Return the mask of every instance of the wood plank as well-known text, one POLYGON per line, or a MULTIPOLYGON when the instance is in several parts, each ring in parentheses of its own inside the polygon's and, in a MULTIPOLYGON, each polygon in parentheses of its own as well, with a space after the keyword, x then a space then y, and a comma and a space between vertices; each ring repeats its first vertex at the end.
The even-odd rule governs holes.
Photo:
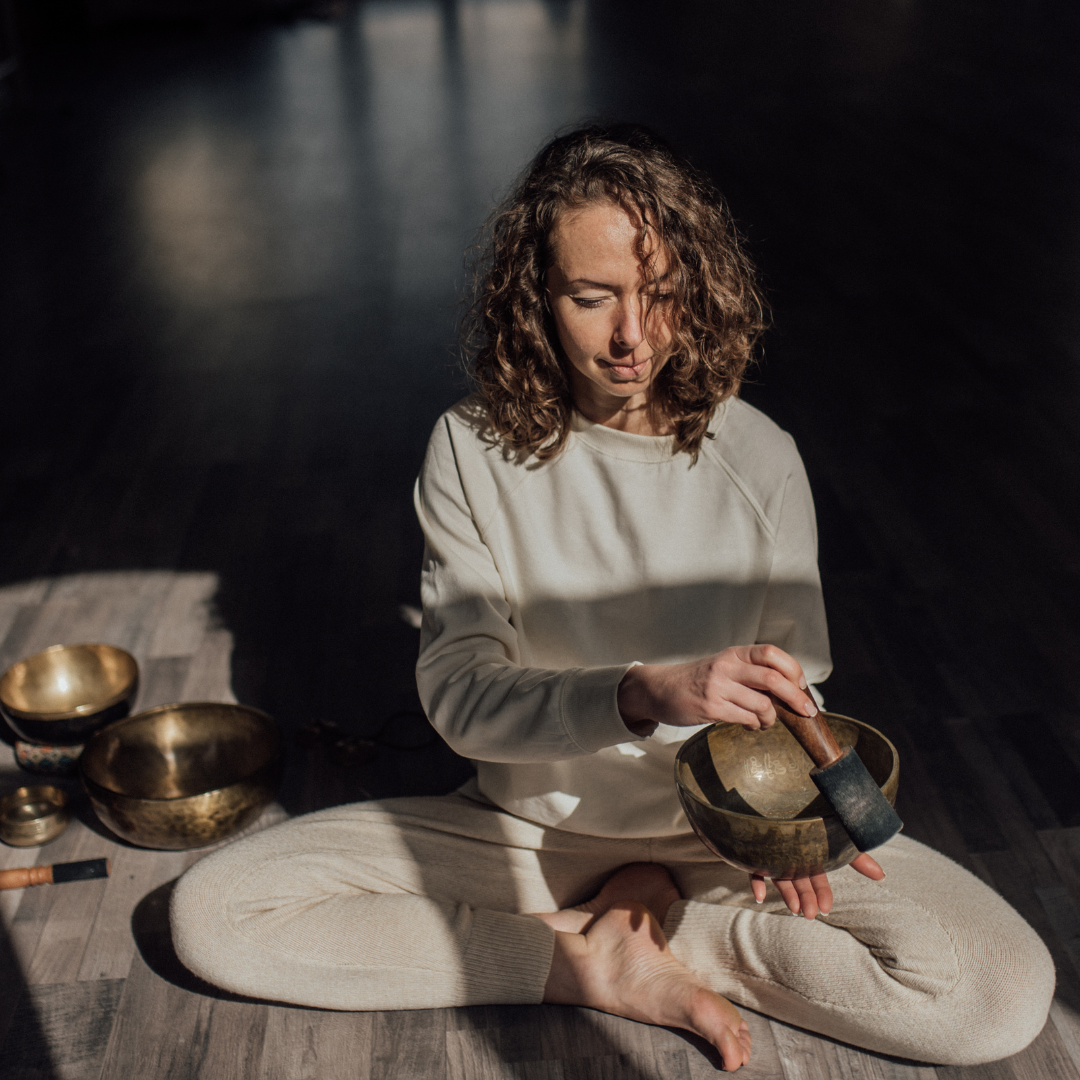
MULTIPOLYGON (((171 943, 158 942, 158 951, 143 937, 129 971, 101 1076, 135 1076, 166 1080, 194 1080, 197 1076, 226 1080, 254 1080, 259 1076, 269 1005, 237 999, 205 985, 183 969, 172 953, 172 967, 161 959, 171 953, 171 943), (149 967, 142 949, 146 949, 158 970, 149 967)), ((168 938, 167 928, 158 936, 168 938)))
POLYGON ((1080 1070, 1080 1012, 1056 995, 1050 1010, 1050 1019, 1055 1027, 1064 1047, 1075 1067, 1080 1070))
POLYGON ((189 673, 190 657, 167 657, 146 661, 140 664, 140 687, 137 702, 133 711, 142 711, 159 705, 176 703, 182 700, 184 688, 189 673))
POLYGON ((196 1052, 192 1056, 197 1069, 194 1075, 224 1080, 255 1080, 260 1074, 263 1047, 270 1006, 262 1003, 222 999, 213 1001, 204 1043, 191 1048, 196 1052))
MULTIPOLYGON (((52 580, 46 576, 23 581, 10 583, 0 586, 0 606, 6 606, 10 605, 19 606, 25 605, 38 606, 43 602, 52 584, 52 580)), ((0 637, 7 631, 1 630, 0 637)))
POLYGON ((233 702, 237 701, 231 686, 231 659, 233 647, 233 636, 226 628, 210 629, 204 636, 196 652, 192 655, 182 694, 182 700, 233 702))
POLYGON ((169 597, 180 575, 171 570, 137 572, 143 579, 136 588, 132 588, 127 596, 122 594, 114 598, 113 603, 118 616, 126 625, 122 631, 126 636, 126 647, 136 658, 142 670, 149 659, 153 643, 162 619, 168 610, 169 597))
POLYGON ((1026 816, 1037 830, 1080 824, 1077 820, 1063 821, 1063 815, 1080 813, 1080 804, 1074 808, 1068 806, 1080 784, 1080 771, 1073 767, 1066 752, 1042 713, 1031 713, 1026 715, 997 717, 979 723, 979 730, 1001 771, 1007 778, 1026 816))
POLYGON ((1049 858, 1039 844, 1034 827, 1008 780, 972 721, 960 718, 947 721, 945 726, 953 743, 972 770, 988 806, 993 808, 994 817, 1014 856, 1018 857, 1023 870, 1030 878, 1033 885, 1047 886, 1061 884, 1049 858))
POLYGON ((1080 914, 1067 889, 1062 884, 1053 886, 1035 887, 1035 891, 1059 942, 1070 958, 1076 971, 1080 974, 1080 914))
POLYGON ((17 610, 5 636, 0 643, 0 668, 6 670, 10 665, 32 653, 24 646, 38 620, 39 610, 38 605, 24 605, 17 610))
MULTIPOLYGON (((0 797, 30 782, 29 775, 19 769, 15 763, 14 750, 6 742, 0 741, 0 797)), ((0 843, 0 870, 37 865, 41 847, 23 848, 0 843)), ((16 889, 0 891, 0 928, 9 927, 26 890, 16 889)))
POLYGON ((18 958, 6 929, 0 926, 0 971, 5 975, 0 981, 0 1047, 5 1038, 25 991, 25 983, 18 958))
POLYGON ((1023 1051, 1004 1060, 983 1065, 964 1067, 939 1067, 939 1080, 1076 1080, 1080 1075, 1066 1048, 1055 1024, 1047 1023, 1040 1035, 1023 1051))
POLYGON ((507 1068, 488 1030, 475 1028, 463 1028, 446 1031, 446 1080, 503 1080, 507 1075, 507 1068))
POLYGON ((901 764, 900 786, 898 794, 897 809, 904 823, 906 834, 964 865, 968 863, 968 853, 963 834, 924 761, 923 755, 906 731, 901 731, 895 741, 901 764))
MULTIPOLYGON (((82 956, 92 930, 93 923, 109 884, 108 879, 96 879, 53 886, 39 886, 33 892, 49 893, 47 909, 43 908, 43 915, 38 940, 24 972, 28 984, 56 984, 76 981, 82 956)), ((64 837, 72 836, 71 856, 62 859, 55 857, 52 851, 45 851, 49 862, 114 857, 116 844, 86 827, 81 821, 73 820, 64 837)))
POLYGON ((210 573, 187 572, 175 574, 162 608, 159 613, 152 637, 148 645, 147 658, 151 660, 172 657, 189 657, 197 652, 211 623, 211 604, 219 586, 218 575, 210 573))
POLYGON ((621 1054, 647 1055, 652 1052, 654 1028, 588 1009, 568 1006, 544 1006, 540 1015, 540 1043, 542 1051, 539 1056, 546 1060, 579 1061, 586 1059, 605 1059, 621 1054))
MULTIPOLYGON (((13 919, 9 932, 11 942, 22 969, 29 982, 46 980, 32 978, 32 969, 41 947, 38 972, 46 974, 54 958, 63 964, 63 947, 56 935, 44 936, 54 905, 61 901, 64 889, 70 885, 78 891, 85 885, 98 886, 99 882, 73 882, 63 886, 43 886, 27 889, 13 919)), ((53 863, 98 857, 109 848, 109 842, 86 828, 81 822, 74 820, 61 836, 43 847, 39 861, 53 863)), ((85 912, 87 930, 101 895, 95 887, 88 895, 92 898, 93 910, 85 912)), ((69 901, 61 903, 62 916, 79 918, 69 901)))
POLYGON ((366 1080, 370 1075, 370 1059, 375 1021, 374 1014, 323 1011, 282 1006, 269 1006, 258 1075, 261 1080, 366 1080))
POLYGON ((1080 980, 1069 953, 1057 933, 1038 894, 1036 884, 1018 866, 1017 856, 1011 853, 984 853, 981 858, 992 877, 994 889, 1018 911, 1037 932, 1050 951, 1058 971, 1058 992, 1067 995, 1068 1000, 1080 1006, 1080 980))
POLYGON ((994 878, 982 855, 974 854, 970 854, 964 861, 968 868, 987 885, 996 892, 999 891, 994 878))
POLYGON ((74 638, 67 636, 81 606, 79 600, 71 599, 63 601, 48 599, 37 607, 25 609, 27 618, 17 618, 8 636, 17 638, 17 644, 14 640, 10 649, 5 641, 5 655, 3 659, 5 666, 57 643, 74 642, 74 638))
POLYGON ((151 892, 181 875, 188 861, 188 852, 152 851, 121 845, 113 845, 111 875, 107 882, 83 951, 77 974, 79 981, 106 978, 121 978, 127 975, 136 949, 131 923, 136 906, 151 892))
POLYGON ((101 1074, 102 1064, 118 1008, 123 988, 123 980, 100 980, 93 983, 49 985, 39 985, 28 988, 0 1048, 0 1058, 3 1062, 2 1073, 6 1080, 96 1080, 101 1074))
POLYGON ((0 590, 0 644, 5 641, 19 616, 25 617, 24 613, 30 605, 9 600, 4 597, 2 590, 0 590))
POLYGON ((443 1080, 447 1075, 447 1023, 449 1010, 383 1012, 372 1014, 374 1018, 370 1072, 371 1080, 443 1080))
POLYGON ((940 1075, 937 1067, 925 1063, 909 1062, 864 1051, 774 1020, 770 1022, 785 1080, 935 1080, 940 1075))
MULTIPOLYGON (((548 1010, 558 1007, 541 1005, 494 1005, 452 1009, 447 1011, 448 1048, 451 1044, 450 1033, 461 1033, 461 1045, 475 1047, 480 1058, 489 1053, 495 1060, 504 1063, 527 1062, 545 1059, 541 1034, 544 1017, 548 1010)), ((455 1059, 452 1054, 448 1058, 448 1068, 452 1072, 455 1059)))
MULTIPOLYGON (((144 1077, 148 1080, 193 1080, 199 1075, 199 1058, 207 1040, 214 999, 190 993, 164 980, 151 971, 140 955, 136 953, 129 971, 101 1072, 103 1078, 144 1077)), ((94 981, 79 986, 95 986, 94 981)))
POLYGON ((76 605, 69 611, 64 640, 68 642, 85 641, 102 641, 117 645, 138 654, 148 625, 152 625, 174 578, 170 571, 125 570, 96 573, 78 573, 61 576, 55 580, 46 605, 76 605))

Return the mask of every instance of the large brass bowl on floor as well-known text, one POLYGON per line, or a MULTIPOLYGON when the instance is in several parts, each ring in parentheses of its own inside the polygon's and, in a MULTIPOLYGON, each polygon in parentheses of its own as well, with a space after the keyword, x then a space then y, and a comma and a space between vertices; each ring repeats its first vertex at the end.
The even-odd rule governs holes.
MULTIPOLYGON (((700 840, 723 860, 746 872, 782 879, 831 871, 848 864, 859 853, 809 775, 813 763, 782 723, 755 733, 735 724, 719 724, 694 734, 681 748, 676 757, 676 786, 685 812, 700 840)), ((872 726, 841 715, 822 713, 841 747, 852 746, 891 804, 896 802, 900 763, 894 745, 872 726)))
POLYGON ((138 667, 133 657, 123 649, 107 644, 54 645, 13 665, 0 678, 0 709, 10 725, 22 738, 38 744, 65 745, 83 743, 91 733, 120 717, 126 716, 138 687, 138 667))
POLYGON ((161 706, 113 723, 90 738, 78 762, 82 781, 98 816, 117 836, 143 847, 176 850, 203 847, 230 836, 252 821, 273 798, 282 772, 281 737, 275 721, 261 711, 241 705, 214 703, 190 703, 161 706))

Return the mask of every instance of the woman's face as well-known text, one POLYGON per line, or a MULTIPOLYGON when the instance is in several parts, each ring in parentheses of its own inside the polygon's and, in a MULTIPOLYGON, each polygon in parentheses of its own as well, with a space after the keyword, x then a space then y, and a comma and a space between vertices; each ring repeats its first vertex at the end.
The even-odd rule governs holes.
MULTIPOLYGON (((641 410, 648 400, 649 388, 664 363, 671 336, 661 292, 656 297, 645 327, 648 298, 637 251, 639 224, 620 206, 604 201, 569 210, 560 216, 552 236, 553 261, 547 276, 549 299, 560 342, 571 367, 571 383, 577 408, 590 419, 602 423, 618 414, 641 410)), ((661 288, 665 267, 660 255, 653 271, 661 288)))

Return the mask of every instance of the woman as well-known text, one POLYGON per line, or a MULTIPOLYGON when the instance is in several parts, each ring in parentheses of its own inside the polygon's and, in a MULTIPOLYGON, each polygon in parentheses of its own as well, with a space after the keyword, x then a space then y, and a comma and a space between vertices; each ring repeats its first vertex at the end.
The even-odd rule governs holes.
POLYGON ((455 795, 340 806, 268 830, 203 859, 179 883, 172 908, 177 951, 191 970, 234 992, 337 1009, 420 1008, 487 1003, 564 1002, 694 1031, 715 1044, 729 1070, 750 1060, 750 1034, 729 998, 803 1027, 880 1052, 958 1065, 995 1059, 1022 1049, 1043 1027, 1053 989, 1053 967, 1040 939, 1004 901, 959 866, 902 836, 835 876, 777 883, 779 900, 710 855, 690 832, 673 788, 673 758, 681 742, 701 725, 721 722, 766 728, 776 720, 769 693, 811 716, 817 709, 810 689, 830 672, 811 495, 793 440, 735 395, 764 319, 752 275, 719 197, 706 180, 644 130, 593 128, 559 138, 546 147, 493 220, 490 260, 470 316, 477 393, 439 419, 417 487, 416 507, 427 541, 422 580, 424 619, 416 679, 430 720, 454 749, 478 762, 478 777, 455 795))

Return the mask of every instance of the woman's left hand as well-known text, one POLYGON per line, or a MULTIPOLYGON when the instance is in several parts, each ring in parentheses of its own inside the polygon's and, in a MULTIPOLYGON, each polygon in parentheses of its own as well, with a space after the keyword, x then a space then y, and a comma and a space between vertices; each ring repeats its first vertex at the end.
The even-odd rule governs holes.
MULTIPOLYGON (((803 914, 807 919, 814 920, 819 913, 828 914, 832 908, 833 897, 827 874, 822 873, 808 877, 773 881, 792 914, 803 914)), ((856 871, 877 882, 885 878, 885 873, 877 862, 869 854, 863 853, 849 864, 856 871)), ((765 877, 751 874, 751 886, 755 898, 759 903, 764 901, 767 889, 765 877)))

